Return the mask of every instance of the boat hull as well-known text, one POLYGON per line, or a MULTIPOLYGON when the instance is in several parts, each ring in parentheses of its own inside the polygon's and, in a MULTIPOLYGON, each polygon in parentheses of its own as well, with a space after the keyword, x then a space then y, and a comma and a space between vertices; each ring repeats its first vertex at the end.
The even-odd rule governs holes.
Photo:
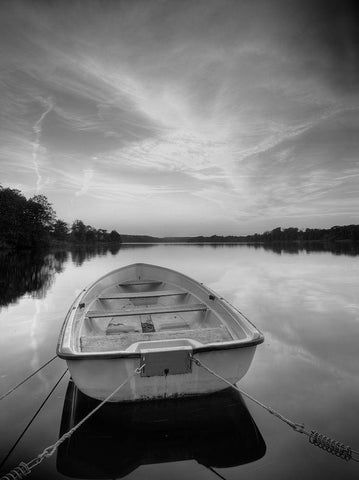
MULTIPOLYGON (((132 401, 172 398, 211 393, 228 388, 227 384, 192 362, 191 371, 187 373, 148 376, 134 375, 110 400, 111 402, 132 401)), ((139 357, 124 357, 120 358, 109 358, 67 359, 67 364, 73 380, 77 387, 85 394, 99 400, 104 400, 140 366, 141 362, 139 357)), ((196 353, 195 357, 208 367, 233 384, 237 382, 245 375, 249 368, 255 353, 256 345, 246 346, 246 347, 200 352, 196 353)))
POLYGON ((59 356, 67 361, 70 373, 78 389, 86 395, 103 401, 125 382, 124 386, 110 398, 111 402, 148 400, 207 394, 225 389, 229 385, 190 360, 194 357, 232 384, 236 383, 245 375, 251 364, 257 345, 263 342, 263 335, 244 315, 215 293, 191 278, 167 268, 145 264, 133 264, 110 272, 82 291, 69 310, 59 337, 57 352, 59 356))

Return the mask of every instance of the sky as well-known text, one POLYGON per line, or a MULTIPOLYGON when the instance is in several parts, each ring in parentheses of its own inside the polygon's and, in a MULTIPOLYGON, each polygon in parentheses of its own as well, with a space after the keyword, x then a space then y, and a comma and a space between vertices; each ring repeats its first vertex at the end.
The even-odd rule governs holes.
POLYGON ((129 234, 174 235, 250 234, 279 227, 322 228, 359 222, 359 12, 353 0, 164 0, 32 1, 2 0, 0 8, 0 182, 2 186, 20 189, 27 198, 42 193, 52 203, 58 217, 70 223, 77 218, 92 226, 129 234))

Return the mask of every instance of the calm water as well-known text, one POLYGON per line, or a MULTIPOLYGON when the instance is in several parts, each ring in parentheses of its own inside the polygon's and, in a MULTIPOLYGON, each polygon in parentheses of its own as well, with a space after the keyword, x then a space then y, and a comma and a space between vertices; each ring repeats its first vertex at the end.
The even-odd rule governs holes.
MULTIPOLYGON (((204 283, 240 308, 265 335, 265 343, 258 347, 251 368, 238 386, 289 418, 344 442, 359 451, 359 387, 358 376, 359 354, 359 257, 350 252, 340 255, 327 252, 278 252, 245 246, 152 245, 111 250, 61 252, 44 255, 0 256, 0 395, 54 355, 58 334, 67 310, 80 289, 112 269, 134 262, 154 263, 178 270, 204 283)), ((192 479, 215 479, 218 474, 227 479, 317 479, 319 474, 329 478, 347 479, 358 478, 359 464, 341 460, 310 445, 306 436, 296 433, 283 423, 251 402, 225 392, 204 401, 156 402, 152 405, 112 405, 106 408, 53 456, 37 467, 29 478, 65 478, 192 479)), ((93 406, 92 402, 75 391, 67 373, 3 467, 3 474, 23 460, 27 462, 55 441, 93 406)), ((4 457, 65 369, 65 361, 58 359, 0 404, 0 456, 4 457)))

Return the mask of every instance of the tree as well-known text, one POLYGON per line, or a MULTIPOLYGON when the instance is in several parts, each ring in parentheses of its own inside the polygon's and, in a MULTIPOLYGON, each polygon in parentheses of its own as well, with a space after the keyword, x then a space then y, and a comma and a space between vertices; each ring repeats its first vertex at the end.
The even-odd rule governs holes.
POLYGON ((98 229, 97 232, 97 241, 98 241, 102 242, 106 240, 107 234, 107 230, 105 229, 98 229))
POLYGON ((282 233, 283 235, 283 240, 287 242, 288 241, 294 241, 298 240, 298 228, 289 227, 291 228, 284 229, 282 233))
POLYGON ((52 231, 54 238, 58 239, 59 240, 65 240, 68 238, 69 234, 69 228, 68 224, 64 221, 60 219, 59 219, 57 220, 56 220, 53 226, 53 231, 52 231))
POLYGON ((35 218, 37 223, 43 228, 47 230, 50 230, 54 223, 56 218, 56 214, 53 208, 52 209, 52 204, 48 201, 47 197, 43 195, 36 195, 28 200, 28 204, 33 205, 33 211, 36 216, 35 218))
POLYGON ((121 236, 114 230, 109 233, 104 229, 97 229, 89 225, 85 225, 82 221, 78 219, 73 222, 70 233, 68 224, 63 220, 56 218, 56 214, 51 204, 45 195, 36 195, 27 200, 25 196, 18 190, 9 188, 5 188, 0 185, 0 248, 10 248, 15 249, 28 248, 32 248, 49 243, 50 239, 65 240, 69 239, 76 243, 89 243, 104 242, 121 243, 121 236))
POLYGON ((121 237, 119 233, 115 230, 112 230, 109 235, 109 241, 112 242, 121 242, 121 237))
POLYGON ((27 200, 26 211, 26 221, 24 226, 24 230, 31 247, 43 243, 47 243, 49 239, 49 235, 55 222, 55 212, 52 207, 52 206, 44 195, 37 195, 27 200))
POLYGON ((21 193, 19 190, 0 187, 0 246, 16 247, 20 247, 26 244, 26 240, 24 232, 24 225, 26 222, 26 212, 27 200, 21 193))
POLYGON ((94 242, 96 241, 97 229, 89 225, 86 225, 86 232, 85 234, 86 242, 94 242))
POLYGON ((72 225, 71 230, 71 236, 74 241, 79 242, 85 242, 86 240, 86 227, 84 223, 80 220, 75 220, 72 225))

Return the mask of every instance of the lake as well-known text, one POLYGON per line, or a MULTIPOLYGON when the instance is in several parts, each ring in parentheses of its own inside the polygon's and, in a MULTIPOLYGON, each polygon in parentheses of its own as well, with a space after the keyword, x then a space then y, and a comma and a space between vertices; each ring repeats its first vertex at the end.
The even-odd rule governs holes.
MULTIPOLYGON (((135 262, 153 263, 175 269, 205 284, 240 309, 264 334, 265 342, 258 347, 250 369, 237 386, 288 418, 327 435, 359 451, 358 419, 359 415, 359 256, 351 251, 316 251, 272 249, 242 245, 160 245, 127 245, 110 250, 104 247, 32 254, 4 254, 0 256, 0 395, 34 371, 54 355, 59 331, 67 311, 75 297, 85 286, 111 270, 135 262)), ((307 436, 300 434, 256 404, 229 391, 208 398, 129 405, 109 405, 52 456, 35 468, 29 478, 48 479, 76 478, 181 479, 243 478, 260 479, 316 479, 319 474, 328 479, 353 479, 358 477, 359 464, 337 458, 310 444, 307 436)), ((3 475, 22 461, 27 462, 52 444, 93 406, 93 401, 75 391, 67 372, 3 466, 3 475)), ((0 457, 4 458, 66 368, 66 363, 58 358, 0 403, 0 457)))

